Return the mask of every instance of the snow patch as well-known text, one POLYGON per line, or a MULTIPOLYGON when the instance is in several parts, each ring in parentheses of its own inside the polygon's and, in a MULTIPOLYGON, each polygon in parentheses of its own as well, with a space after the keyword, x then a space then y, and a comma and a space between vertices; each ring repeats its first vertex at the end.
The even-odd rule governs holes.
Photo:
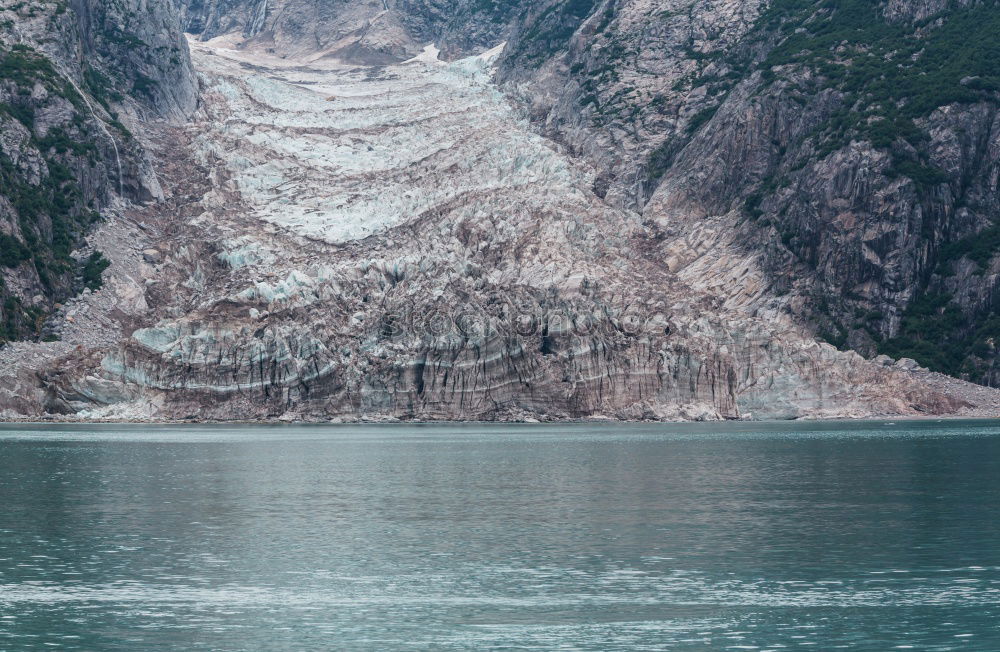
POLYGON ((507 42, 505 41, 475 57, 475 58, 491 66, 503 52, 506 48, 507 42))
POLYGON ((440 50, 433 43, 424 47, 422 53, 402 63, 406 64, 419 62, 421 63, 439 63, 440 50))

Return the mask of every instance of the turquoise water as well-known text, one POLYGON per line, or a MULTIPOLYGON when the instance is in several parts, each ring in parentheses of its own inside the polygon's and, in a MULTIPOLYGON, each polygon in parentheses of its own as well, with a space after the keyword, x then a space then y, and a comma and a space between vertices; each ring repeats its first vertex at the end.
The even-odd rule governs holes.
POLYGON ((1000 421, 977 422, 627 425, 506 425, 282 427, 0 425, 0 650, 553 650, 1000 650, 1000 421))

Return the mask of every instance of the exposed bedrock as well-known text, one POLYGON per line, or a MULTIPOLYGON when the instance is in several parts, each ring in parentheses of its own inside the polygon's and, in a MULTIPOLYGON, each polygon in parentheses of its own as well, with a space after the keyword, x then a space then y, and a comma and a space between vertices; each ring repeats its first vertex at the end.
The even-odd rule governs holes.
POLYGON ((453 59, 495 46, 509 33, 522 3, 518 1, 481 2, 476 0, 179 0, 179 8, 184 29, 203 41, 223 37, 242 48, 287 57, 332 59, 352 64, 377 65, 400 62, 419 54, 427 44, 435 42, 446 58, 453 59))
POLYGON ((595 3, 576 24, 558 10, 520 13, 499 66, 502 85, 528 106, 539 130, 595 164, 597 190, 613 204, 633 208, 660 227, 734 214, 742 250, 755 254, 773 292, 784 297, 798 320, 828 342, 873 357, 879 353, 916 357, 933 368, 991 386, 997 384, 997 303, 1000 244, 996 216, 1000 214, 998 124, 1000 54, 989 44, 1000 17, 997 3, 941 2, 812 3, 619 0, 595 3), (834 32, 851 37, 826 41, 834 32))
POLYGON ((9 341, 51 338, 46 319, 67 299, 97 285, 104 260, 86 239, 96 226, 123 198, 140 202, 162 198, 162 191, 144 144, 143 120, 185 121, 197 106, 197 84, 186 44, 170 0, 139 0, 113 3, 75 0, 55 3, 0 2, 0 218, 0 348, 9 341))

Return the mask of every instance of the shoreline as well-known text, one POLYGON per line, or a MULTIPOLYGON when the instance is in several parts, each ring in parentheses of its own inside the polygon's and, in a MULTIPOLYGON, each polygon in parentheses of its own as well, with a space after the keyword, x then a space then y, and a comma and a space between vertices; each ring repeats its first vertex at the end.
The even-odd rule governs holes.
POLYGON ((417 426, 470 425, 556 425, 603 424, 613 425, 664 424, 766 424, 815 422, 820 423, 882 421, 929 422, 950 421, 981 421, 1000 420, 1000 415, 993 416, 948 414, 944 415, 870 415, 856 417, 846 416, 808 416, 786 419, 636 419, 632 420, 601 418, 558 419, 464 420, 413 420, 394 418, 373 418, 318 420, 289 420, 285 419, 259 420, 137 419, 98 419, 34 418, 18 419, 0 416, 0 428, 9 425, 154 425, 158 426, 185 425, 310 426, 402 425, 417 426))

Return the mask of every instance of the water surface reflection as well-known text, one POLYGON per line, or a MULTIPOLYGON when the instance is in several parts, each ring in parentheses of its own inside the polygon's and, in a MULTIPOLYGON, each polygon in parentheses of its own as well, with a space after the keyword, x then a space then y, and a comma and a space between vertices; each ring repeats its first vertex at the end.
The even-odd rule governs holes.
POLYGON ((210 649, 219 650, 551 648, 562 643, 574 649, 847 649, 1000 650, 1000 422, 919 423, 639 425, 264 427, 2 426, 0 439, 0 649, 210 649))

